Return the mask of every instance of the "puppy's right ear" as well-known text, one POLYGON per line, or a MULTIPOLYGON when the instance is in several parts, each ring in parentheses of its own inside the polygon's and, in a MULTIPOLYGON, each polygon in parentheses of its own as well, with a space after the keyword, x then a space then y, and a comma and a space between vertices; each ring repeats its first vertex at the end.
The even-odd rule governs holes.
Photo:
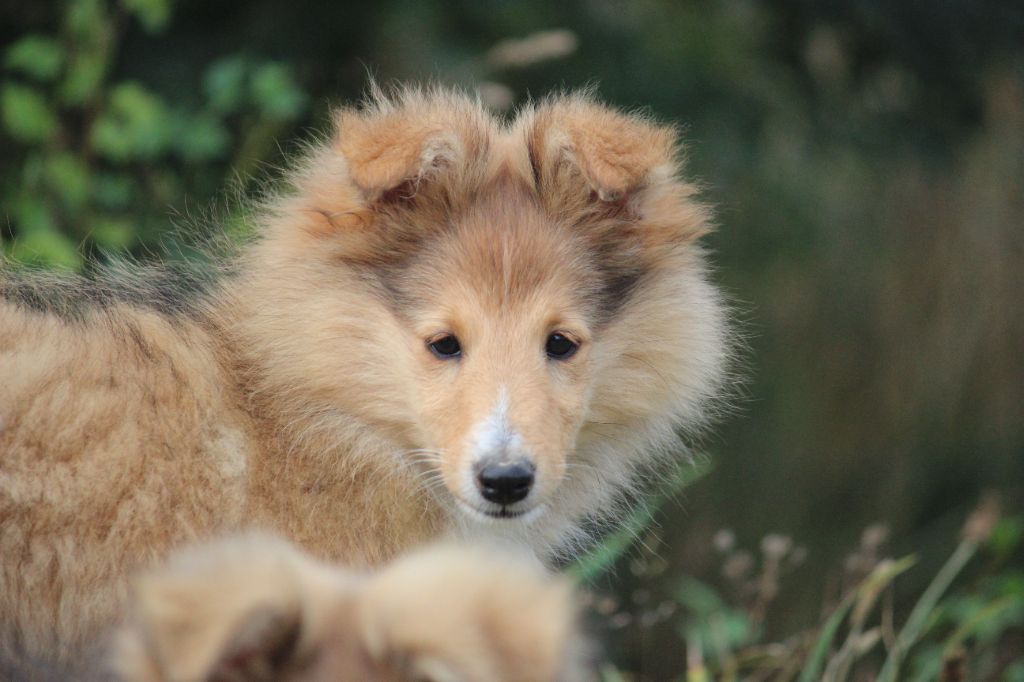
MULTIPOLYGON (((335 114, 332 141, 307 157, 291 176, 297 193, 274 210, 272 228, 282 235, 294 235, 296 226, 314 237, 341 237, 339 252, 358 261, 390 248, 371 227, 381 215, 433 205, 450 210, 468 198, 486 169, 496 124, 479 102, 459 92, 438 89, 404 88, 387 93, 375 87, 360 107, 342 109, 335 114)), ((404 221, 421 229, 429 220, 404 221)), ((308 245, 302 243, 299 247, 308 254, 308 245)), ((400 243, 406 236, 394 235, 400 243)))
POLYGON ((346 158, 350 178, 369 202, 408 199, 431 188, 431 179, 443 177, 445 188, 457 187, 467 168, 472 169, 484 153, 488 140, 489 119, 478 103, 459 93, 413 89, 401 90, 389 95, 374 87, 368 102, 358 109, 344 109, 337 113, 334 148, 346 158))
POLYGON ((311 638, 307 630, 316 626, 315 606, 308 597, 309 589, 339 591, 338 578, 282 542, 268 538, 235 538, 177 556, 167 567, 142 576, 135 582, 130 620, 119 633, 114 654, 114 668, 126 682, 269 682, 280 679, 299 654, 302 640, 311 638))

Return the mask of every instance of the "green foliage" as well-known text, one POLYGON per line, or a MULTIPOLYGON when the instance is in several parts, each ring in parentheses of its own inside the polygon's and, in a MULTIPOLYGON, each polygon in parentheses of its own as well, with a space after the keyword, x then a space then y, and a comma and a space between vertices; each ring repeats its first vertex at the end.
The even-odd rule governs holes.
MULTIPOLYGON (((1006 553, 1021 550, 1019 537, 1007 544, 1013 529, 1021 524, 1019 516, 997 520, 998 510, 987 500, 973 513, 954 552, 938 570, 906 616, 894 613, 892 599, 898 578, 911 577, 920 569, 915 558, 876 559, 877 544, 863 545, 846 563, 864 574, 848 587, 818 625, 774 642, 765 639, 762 607, 776 598, 780 568, 795 551, 789 543, 770 536, 763 541, 760 572, 739 574, 727 567, 730 561, 747 554, 729 544, 719 548, 727 558, 725 572, 742 581, 731 600, 726 591, 689 576, 673 578, 672 598, 677 606, 676 629, 689 661, 685 682, 772 680, 778 682, 848 682, 854 679, 903 680, 914 682, 977 679, 1014 679, 1021 674, 1020 665, 1010 665, 1000 647, 1024 630, 1024 575, 1017 569, 999 569, 1006 553), (988 566, 978 566, 978 557, 988 560, 988 566), (967 569, 973 563, 973 577, 967 569)), ((602 676, 607 680, 634 680, 637 676, 625 669, 608 667, 602 676)), ((640 616, 639 624, 655 622, 640 616)))
POLYGON ((299 115, 306 107, 306 96, 293 83, 290 71, 281 64, 270 63, 261 65, 254 70, 251 83, 252 97, 258 108, 270 119, 289 120, 299 115))
POLYGON ((694 462, 685 462, 657 491, 638 501, 636 506, 617 530, 610 534, 593 550, 577 560, 568 570, 581 583, 590 583, 607 572, 631 547, 640 534, 651 525, 659 509, 667 502, 690 486, 707 476, 713 469, 712 461, 706 457, 694 462))
POLYGON ((166 106, 160 99, 136 83, 121 83, 111 89, 108 104, 104 111, 96 120, 91 130, 89 142, 99 155, 115 163, 138 161, 149 162, 163 154, 170 143, 170 116, 166 106))
POLYGON ((22 194, 14 198, 10 205, 10 216, 21 228, 20 238, 10 248, 9 255, 16 260, 32 264, 50 266, 65 269, 78 269, 82 263, 81 257, 70 241, 58 231, 53 209, 22 194))
POLYGON ((75 211, 83 207, 89 199, 91 179, 89 173, 89 169, 81 158, 68 152, 55 152, 43 159, 46 186, 69 211, 75 211))
POLYGON ((257 158, 265 155, 275 133, 297 121, 305 112, 309 101, 286 64, 238 55, 224 57, 200 74, 190 88, 203 96, 196 100, 168 97, 135 78, 111 79, 112 61, 134 20, 146 33, 158 34, 169 26, 173 3, 168 0, 122 0, 117 6, 106 0, 74 0, 66 5, 51 34, 33 33, 13 43, 3 54, 4 73, 0 85, 0 121, 9 143, 0 164, 0 199, 7 208, 7 226, 0 236, 7 256, 35 264, 77 269, 87 263, 82 254, 131 251, 142 254, 161 250, 169 230, 168 212, 186 200, 206 204, 221 190, 240 149, 257 158))
MULTIPOLYGON (((683 576, 676 581, 674 597, 688 615, 679 628, 679 635, 706 659, 729 659, 730 653, 756 641, 760 630, 758 624, 752 621, 744 610, 731 606, 708 584, 688 576, 683 576)), ((691 670, 691 674, 704 674, 699 670, 691 670)))
POLYGON ((236 56, 220 60, 212 64, 207 70, 203 79, 203 89, 212 111, 225 114, 233 113, 243 106, 246 90, 246 85, 249 68, 244 58, 236 56))
MULTIPOLYGON (((298 126, 325 122, 310 103, 355 101, 371 72, 381 81, 432 79, 478 88, 484 103, 499 111, 555 89, 597 85, 600 98, 684 125, 688 176, 702 179, 722 225, 710 238, 720 279, 750 317, 750 402, 720 433, 716 474, 686 488, 686 514, 656 495, 573 570, 586 585, 614 581, 623 594, 664 583, 665 603, 612 634, 612 644, 625 640, 606 679, 681 676, 689 656, 692 680, 850 676, 879 670, 904 631, 894 668, 902 680, 934 680, 962 654, 972 675, 999 669, 995 654, 1022 625, 1021 518, 1006 517, 947 587, 926 592, 939 550, 918 535, 973 500, 983 487, 1021 488, 1024 307, 1019 305, 1020 217, 1024 212, 1024 40, 1000 3, 874 4, 867 14, 858 3, 679 2, 449 3, 442 0, 318 3, 300 11, 290 3, 176 3, 171 0, 69 0, 35 4, 0 55, 0 236, 4 255, 41 266, 82 269, 118 250, 142 257, 189 257, 196 252, 177 242, 171 224, 197 222, 236 237, 254 229, 243 209, 206 217, 224 190, 259 191, 252 179, 281 160, 279 142, 308 137, 298 126), (842 552, 848 537, 880 516, 903 528, 920 562, 889 583, 876 556, 821 605, 822 575, 777 600, 773 590, 795 568, 785 559, 747 552, 757 569, 735 584, 717 575, 680 576, 702 561, 700 530, 728 526, 745 538, 779 527, 805 540, 819 558, 842 552), (634 574, 633 542, 650 543, 654 518, 661 520, 670 566, 634 574), (652 630, 687 649, 668 652, 650 675, 638 653, 652 630), (632 639, 626 635, 646 618, 657 622, 632 639)), ((1007 666, 1001 679, 1024 681, 1024 664, 1007 666)))
POLYGON ((150 33, 156 33, 166 27, 171 15, 171 0, 121 0, 121 6, 137 17, 139 21, 146 31, 150 33))
POLYGON ((183 160, 194 163, 211 161, 221 158, 229 151, 232 139, 221 119, 214 115, 205 112, 192 115, 180 113, 174 118, 170 127, 170 142, 176 152, 183 160))
POLYGON ((64 58, 64 51, 58 41, 42 36, 30 35, 20 39, 8 48, 4 58, 4 66, 10 70, 22 73, 31 78, 38 81, 52 81, 58 74, 63 64, 64 58))
POLYGON ((74 0, 66 7, 63 30, 59 31, 58 39, 71 57, 57 91, 63 103, 69 106, 83 106, 93 102, 99 94, 110 65, 111 55, 115 45, 114 18, 103 0, 74 0))
POLYGON ((0 106, 5 130, 16 141, 27 143, 46 143, 55 135, 59 126, 57 118, 42 93, 30 87, 8 83, 0 91, 0 106))

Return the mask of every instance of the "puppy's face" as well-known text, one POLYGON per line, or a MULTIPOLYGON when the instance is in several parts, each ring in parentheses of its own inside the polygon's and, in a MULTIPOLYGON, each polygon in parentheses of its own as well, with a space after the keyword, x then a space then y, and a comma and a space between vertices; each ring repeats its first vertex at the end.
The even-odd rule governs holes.
MULTIPOLYGON (((692 244, 706 229, 707 212, 693 198, 694 188, 678 180, 674 133, 640 118, 621 114, 579 97, 566 97, 522 112, 513 122, 501 123, 468 99, 456 95, 413 92, 339 115, 337 138, 297 176, 297 192, 263 242, 266 261, 280 264, 271 303, 260 315, 260 360, 277 382, 262 392, 283 395, 322 421, 312 425, 290 418, 304 436, 365 424, 403 450, 418 479, 471 519, 531 522, 577 481, 580 487, 602 485, 607 472, 580 458, 585 448, 604 439, 638 449, 651 438, 641 431, 656 421, 660 435, 700 416, 700 404, 717 388, 724 346, 720 305, 703 277, 700 255, 692 244)), ((576 499, 599 497, 577 489, 576 499)))
POLYGON ((449 230, 425 245, 389 284, 397 297, 397 312, 408 333, 408 350, 415 368, 414 409, 424 451, 412 454, 420 466, 436 473, 460 508, 472 516, 527 520, 540 513, 563 479, 587 408, 592 369, 592 354, 603 286, 600 272, 578 239, 543 214, 537 205, 509 188, 499 187, 468 210, 449 230))

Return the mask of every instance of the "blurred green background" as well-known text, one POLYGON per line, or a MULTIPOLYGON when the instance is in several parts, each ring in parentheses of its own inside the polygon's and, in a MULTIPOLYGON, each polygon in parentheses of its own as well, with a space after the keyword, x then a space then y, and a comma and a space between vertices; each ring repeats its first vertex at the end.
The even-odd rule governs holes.
MULTIPOLYGON (((636 605, 659 603, 688 575, 722 586, 741 546, 760 556, 782 541, 794 559, 773 606, 755 619, 765 638, 781 637, 815 620, 849 569, 850 549, 878 540, 889 553, 917 552, 924 567, 937 566, 955 543, 958 527, 984 491, 997 491, 1010 512, 1019 511, 1024 484, 1024 43, 1024 4, 1011 2, 761 1, 580 0, 553 2, 418 0, 373 2, 170 0, 26 2, 0 2, 0 236, 5 254, 17 261, 86 271, 113 251, 160 258, 189 258, 188 233, 246 229, 240 200, 257 192, 301 142, 325 127, 329 107, 357 99, 371 75, 384 82, 434 79, 476 89, 498 111, 555 89, 595 85, 602 99, 684 124, 689 175, 702 180, 707 198, 718 206, 719 229, 708 241, 748 341, 747 383, 737 409, 705 444, 715 470, 662 507, 644 534, 648 549, 624 557, 597 587, 615 596, 611 652, 621 669, 655 679, 681 673, 686 664, 675 603, 638 626, 636 605)), ((930 572, 907 576, 904 597, 921 590, 930 572)))

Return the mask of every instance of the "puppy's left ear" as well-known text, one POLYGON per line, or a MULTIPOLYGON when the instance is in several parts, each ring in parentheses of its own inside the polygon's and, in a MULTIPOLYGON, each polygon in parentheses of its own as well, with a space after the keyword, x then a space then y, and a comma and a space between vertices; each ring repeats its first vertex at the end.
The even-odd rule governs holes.
POLYGON ((658 124, 642 115, 624 113, 592 101, 585 93, 553 98, 537 106, 526 119, 526 143, 537 189, 550 211, 573 222, 584 223, 614 216, 645 224, 642 234, 674 240, 692 240, 707 231, 707 211, 695 198, 696 188, 680 179, 680 147, 675 127, 658 124))
POLYGON ((126 682, 269 682, 279 679, 296 657, 305 628, 316 617, 304 592, 318 580, 319 566, 282 542, 267 538, 238 538, 179 555, 167 567, 141 576, 135 583, 130 619, 117 636, 113 665, 126 682))

